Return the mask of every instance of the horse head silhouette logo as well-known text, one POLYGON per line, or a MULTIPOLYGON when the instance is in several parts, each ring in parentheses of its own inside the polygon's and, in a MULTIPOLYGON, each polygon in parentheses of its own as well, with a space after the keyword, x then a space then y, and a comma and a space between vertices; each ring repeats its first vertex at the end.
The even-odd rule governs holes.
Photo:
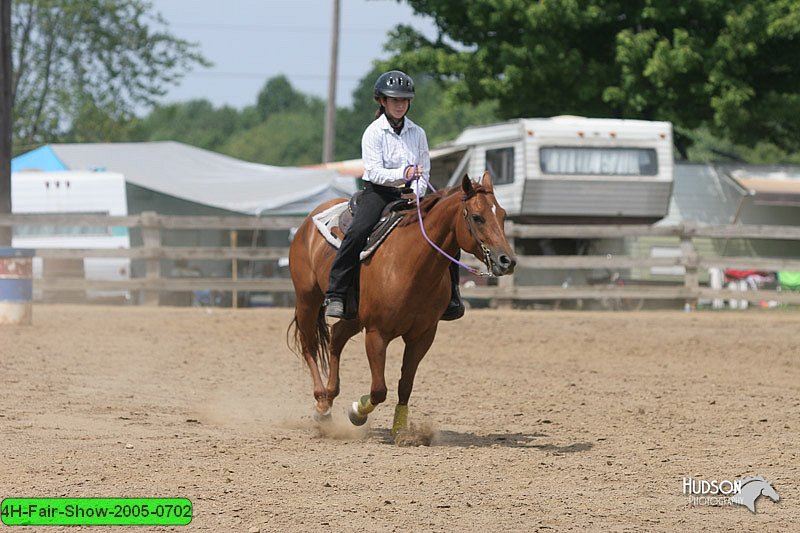
POLYGON ((762 495, 766 496, 775 502, 779 501, 779 496, 769 481, 765 480, 762 476, 750 476, 738 480, 741 484, 741 489, 738 494, 731 496, 731 502, 738 505, 742 505, 748 508, 752 513, 756 513, 755 504, 757 499, 762 495))

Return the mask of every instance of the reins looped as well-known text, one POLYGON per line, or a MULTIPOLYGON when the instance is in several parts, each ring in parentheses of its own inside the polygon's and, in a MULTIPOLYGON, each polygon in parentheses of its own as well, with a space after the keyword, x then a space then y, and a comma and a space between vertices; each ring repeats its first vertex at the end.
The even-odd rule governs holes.
MULTIPOLYGON (((451 261, 473 274, 477 276, 486 277, 496 277, 491 271, 491 262, 490 252, 483 242, 475 236, 470 223, 467 217, 466 201, 468 198, 466 194, 462 199, 462 203, 464 203, 463 215, 468 226, 470 233, 479 244, 485 256, 485 261, 488 271, 482 272, 465 264, 457 259, 451 256, 431 240, 428 236, 425 230, 420 205, 420 196, 415 194, 416 204, 419 223, 422 234, 425 239, 432 247, 451 261)), ((431 189, 436 192, 432 185, 428 184, 431 189)))

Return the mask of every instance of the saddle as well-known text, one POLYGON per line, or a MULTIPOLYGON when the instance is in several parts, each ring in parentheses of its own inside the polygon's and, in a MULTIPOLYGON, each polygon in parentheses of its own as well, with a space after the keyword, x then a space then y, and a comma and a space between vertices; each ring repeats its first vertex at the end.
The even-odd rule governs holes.
MULTIPOLYGON (((397 225, 403 217, 406 211, 412 208, 412 201, 408 199, 398 199, 386 205, 382 213, 380 218, 373 228, 361 253, 360 260, 364 259, 373 253, 389 234, 397 225)), ((350 199, 347 205, 347 210, 340 214, 339 219, 338 228, 342 232, 342 236, 347 233, 358 207, 358 202, 364 191, 357 191, 350 199)))
MULTIPOLYGON (((314 216, 313 221, 318 230, 329 243, 338 249, 341 245, 341 241, 352 222, 353 216, 357 209, 358 200, 361 195, 361 190, 353 195, 349 202, 341 202, 314 216)), ((400 199, 390 203, 385 207, 379 220, 374 227, 368 238, 365 248, 361 251, 359 259, 363 261, 372 254, 398 224, 406 212, 414 206, 413 201, 406 199, 400 199)))

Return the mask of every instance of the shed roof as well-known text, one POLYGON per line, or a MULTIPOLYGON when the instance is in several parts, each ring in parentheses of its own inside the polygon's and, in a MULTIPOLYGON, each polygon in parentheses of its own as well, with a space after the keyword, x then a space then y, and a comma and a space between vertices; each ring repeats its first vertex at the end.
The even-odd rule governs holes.
POLYGON ((800 167, 795 166, 759 165, 742 165, 725 169, 729 176, 751 195, 756 203, 766 205, 800 206, 800 167))

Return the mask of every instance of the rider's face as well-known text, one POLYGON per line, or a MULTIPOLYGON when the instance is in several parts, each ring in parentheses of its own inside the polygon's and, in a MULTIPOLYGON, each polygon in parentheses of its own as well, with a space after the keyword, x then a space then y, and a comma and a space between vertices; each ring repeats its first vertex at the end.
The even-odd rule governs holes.
POLYGON ((405 98, 383 97, 381 99, 381 103, 386 110, 386 112, 392 119, 398 120, 405 116, 409 108, 410 103, 410 99, 405 98))

